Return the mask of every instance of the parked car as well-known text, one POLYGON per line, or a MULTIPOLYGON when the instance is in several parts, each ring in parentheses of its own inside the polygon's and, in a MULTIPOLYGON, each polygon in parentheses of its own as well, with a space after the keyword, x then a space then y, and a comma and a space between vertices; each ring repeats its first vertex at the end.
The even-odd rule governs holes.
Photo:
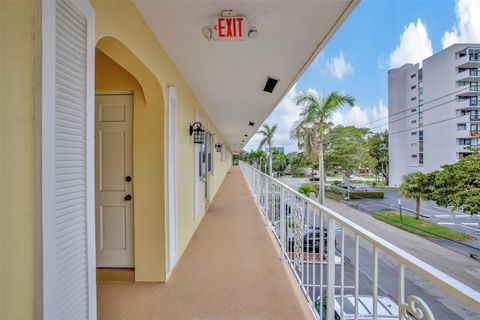
POLYGON ((337 186, 344 189, 348 189, 352 191, 368 191, 368 185, 358 184, 350 184, 350 185, 346 183, 339 183, 337 186))
POLYGON ((317 176, 313 175, 311 176, 310 176, 308 180, 311 181, 318 181, 321 179, 317 176))
MULTIPOLYGON (((394 301, 387 297, 381 296, 377 296, 377 320, 398 320, 398 313, 399 309, 397 304, 394 301)), ((341 311, 341 296, 335 296, 335 320, 355 320, 355 299, 354 295, 344 295, 344 307, 343 318, 340 317, 341 311)), ((358 298, 358 320, 373 320, 373 296, 361 295, 358 298)), ((318 312, 323 314, 323 319, 326 319, 326 303, 327 297, 323 297, 322 303, 319 298, 314 305, 318 312)))
MULTIPOLYGON (((313 253, 313 252, 318 253, 320 252, 321 244, 321 234, 320 227, 312 227, 304 226, 303 243, 303 251, 313 253)), ((293 229, 289 229, 288 236, 288 252, 293 252, 295 247, 295 237, 293 229)), ((324 248, 324 255, 328 254, 327 253, 327 230, 328 229, 324 228, 324 235, 323 239, 324 245, 323 250, 324 248)))
POLYGON ((313 170, 310 168, 304 168, 303 171, 304 176, 308 176, 312 175, 313 170))

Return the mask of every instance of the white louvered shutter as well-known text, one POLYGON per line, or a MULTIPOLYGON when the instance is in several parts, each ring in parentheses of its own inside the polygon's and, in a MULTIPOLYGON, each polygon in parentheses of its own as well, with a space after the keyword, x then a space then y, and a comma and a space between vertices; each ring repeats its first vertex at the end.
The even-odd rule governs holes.
POLYGON ((93 10, 88 2, 61 1, 49 2, 42 2, 43 87, 42 108, 42 188, 43 250, 43 319, 96 319, 94 222, 93 133, 93 109, 94 19, 93 10))

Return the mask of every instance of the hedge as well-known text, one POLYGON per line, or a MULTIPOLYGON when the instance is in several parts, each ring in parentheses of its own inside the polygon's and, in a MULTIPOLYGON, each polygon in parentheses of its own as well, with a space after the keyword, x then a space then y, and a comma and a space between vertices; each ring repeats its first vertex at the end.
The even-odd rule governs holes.
POLYGON ((380 191, 351 191, 349 194, 351 199, 361 198, 378 199, 383 199, 384 197, 384 192, 380 191))

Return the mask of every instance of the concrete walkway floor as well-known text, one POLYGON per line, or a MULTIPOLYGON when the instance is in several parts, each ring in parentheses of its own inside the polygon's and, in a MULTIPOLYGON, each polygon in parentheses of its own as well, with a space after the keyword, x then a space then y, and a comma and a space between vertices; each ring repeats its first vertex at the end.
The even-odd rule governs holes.
POLYGON ((279 259, 278 249, 268 229, 264 226, 262 218, 252 198, 245 181, 238 167, 233 167, 225 179, 209 209, 178 264, 167 283, 106 282, 99 280, 97 287, 99 319, 213 319, 314 319, 308 307, 285 262, 279 259))

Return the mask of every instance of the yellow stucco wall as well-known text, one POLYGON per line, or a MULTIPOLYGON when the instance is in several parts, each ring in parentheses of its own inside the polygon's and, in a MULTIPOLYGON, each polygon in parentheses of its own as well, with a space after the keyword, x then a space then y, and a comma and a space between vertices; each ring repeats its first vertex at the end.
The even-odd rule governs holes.
MULTIPOLYGON (((132 3, 127 1, 92 1, 96 14, 96 35, 98 47, 136 79, 145 97, 144 105, 147 112, 133 115, 145 126, 144 131, 135 131, 134 150, 148 150, 148 156, 136 158, 137 165, 144 169, 135 171, 136 177, 142 176, 150 178, 144 186, 135 186, 136 211, 143 216, 141 222, 135 221, 139 229, 134 239, 143 245, 135 251, 137 280, 144 281, 164 281, 168 275, 166 271, 166 213, 165 148, 165 109, 164 100, 167 86, 176 86, 178 96, 177 124, 178 234, 178 258, 183 253, 200 222, 204 212, 198 217, 194 218, 194 145, 188 133, 189 125, 194 122, 195 112, 199 113, 205 128, 216 136, 216 141, 223 143, 219 133, 166 53, 132 3), (154 143, 157 147, 151 148, 154 143)), ((0 286, 0 319, 32 319, 34 314, 35 269, 34 264, 34 142, 33 85, 33 14, 32 1, 0 1, 0 153, 0 286)), ((220 161, 220 153, 214 152, 215 165, 213 198, 231 164, 231 157, 229 152, 224 161, 220 161)), ((135 103, 141 106, 141 101, 135 103)))
MULTIPOLYGON (((135 235, 135 241, 144 241, 140 250, 144 250, 143 258, 137 257, 138 251, 135 252, 136 273, 140 272, 142 276, 136 276, 137 280, 162 281, 159 272, 158 258, 148 263, 151 269, 142 271, 137 268, 139 261, 168 247, 166 208, 166 165, 165 104, 168 86, 174 86, 177 90, 177 150, 178 211, 177 215, 178 235, 178 257, 180 257, 198 226, 204 211, 196 219, 194 213, 194 192, 195 148, 188 131, 189 127, 195 120, 195 111, 199 114, 203 126, 215 136, 216 141, 224 144, 219 133, 206 114, 187 84, 133 4, 128 1, 92 1, 96 12, 96 35, 98 43, 97 47, 101 50, 138 80, 145 94, 147 109, 149 104, 149 89, 145 87, 158 81, 162 92, 161 103, 162 121, 155 119, 157 128, 162 130, 161 140, 157 133, 140 139, 134 138, 134 143, 147 142, 152 139, 160 146, 163 140, 163 147, 156 150, 161 153, 162 164, 156 168, 163 172, 149 171, 151 181, 154 176, 161 180, 161 186, 150 188, 149 192, 156 194, 155 202, 161 199, 164 205, 160 209, 157 202, 147 208, 151 211, 150 217, 144 220, 146 229, 139 227, 146 239, 139 239, 135 235), (156 228, 157 241, 152 241, 149 234, 154 232, 156 228), (157 229, 163 223, 163 230, 157 229), (158 191, 164 192, 159 197, 158 191)), ((214 152, 215 168, 213 187, 210 197, 212 198, 220 186, 231 163, 231 155, 221 162, 220 153, 214 152)), ((200 184, 200 207, 204 210, 204 188, 200 184)), ((162 266, 166 266, 166 251, 161 251, 162 266)), ((139 202, 139 190, 135 185, 135 199, 139 202)), ((144 214, 141 209, 135 206, 135 214, 144 214)), ((163 277, 169 276, 163 270, 163 277)))
POLYGON ((33 12, 32 3, 25 1, 0 1, 0 178, 0 319, 32 319, 34 310, 34 205, 33 182, 33 99, 32 88, 33 62, 32 24, 33 12))

